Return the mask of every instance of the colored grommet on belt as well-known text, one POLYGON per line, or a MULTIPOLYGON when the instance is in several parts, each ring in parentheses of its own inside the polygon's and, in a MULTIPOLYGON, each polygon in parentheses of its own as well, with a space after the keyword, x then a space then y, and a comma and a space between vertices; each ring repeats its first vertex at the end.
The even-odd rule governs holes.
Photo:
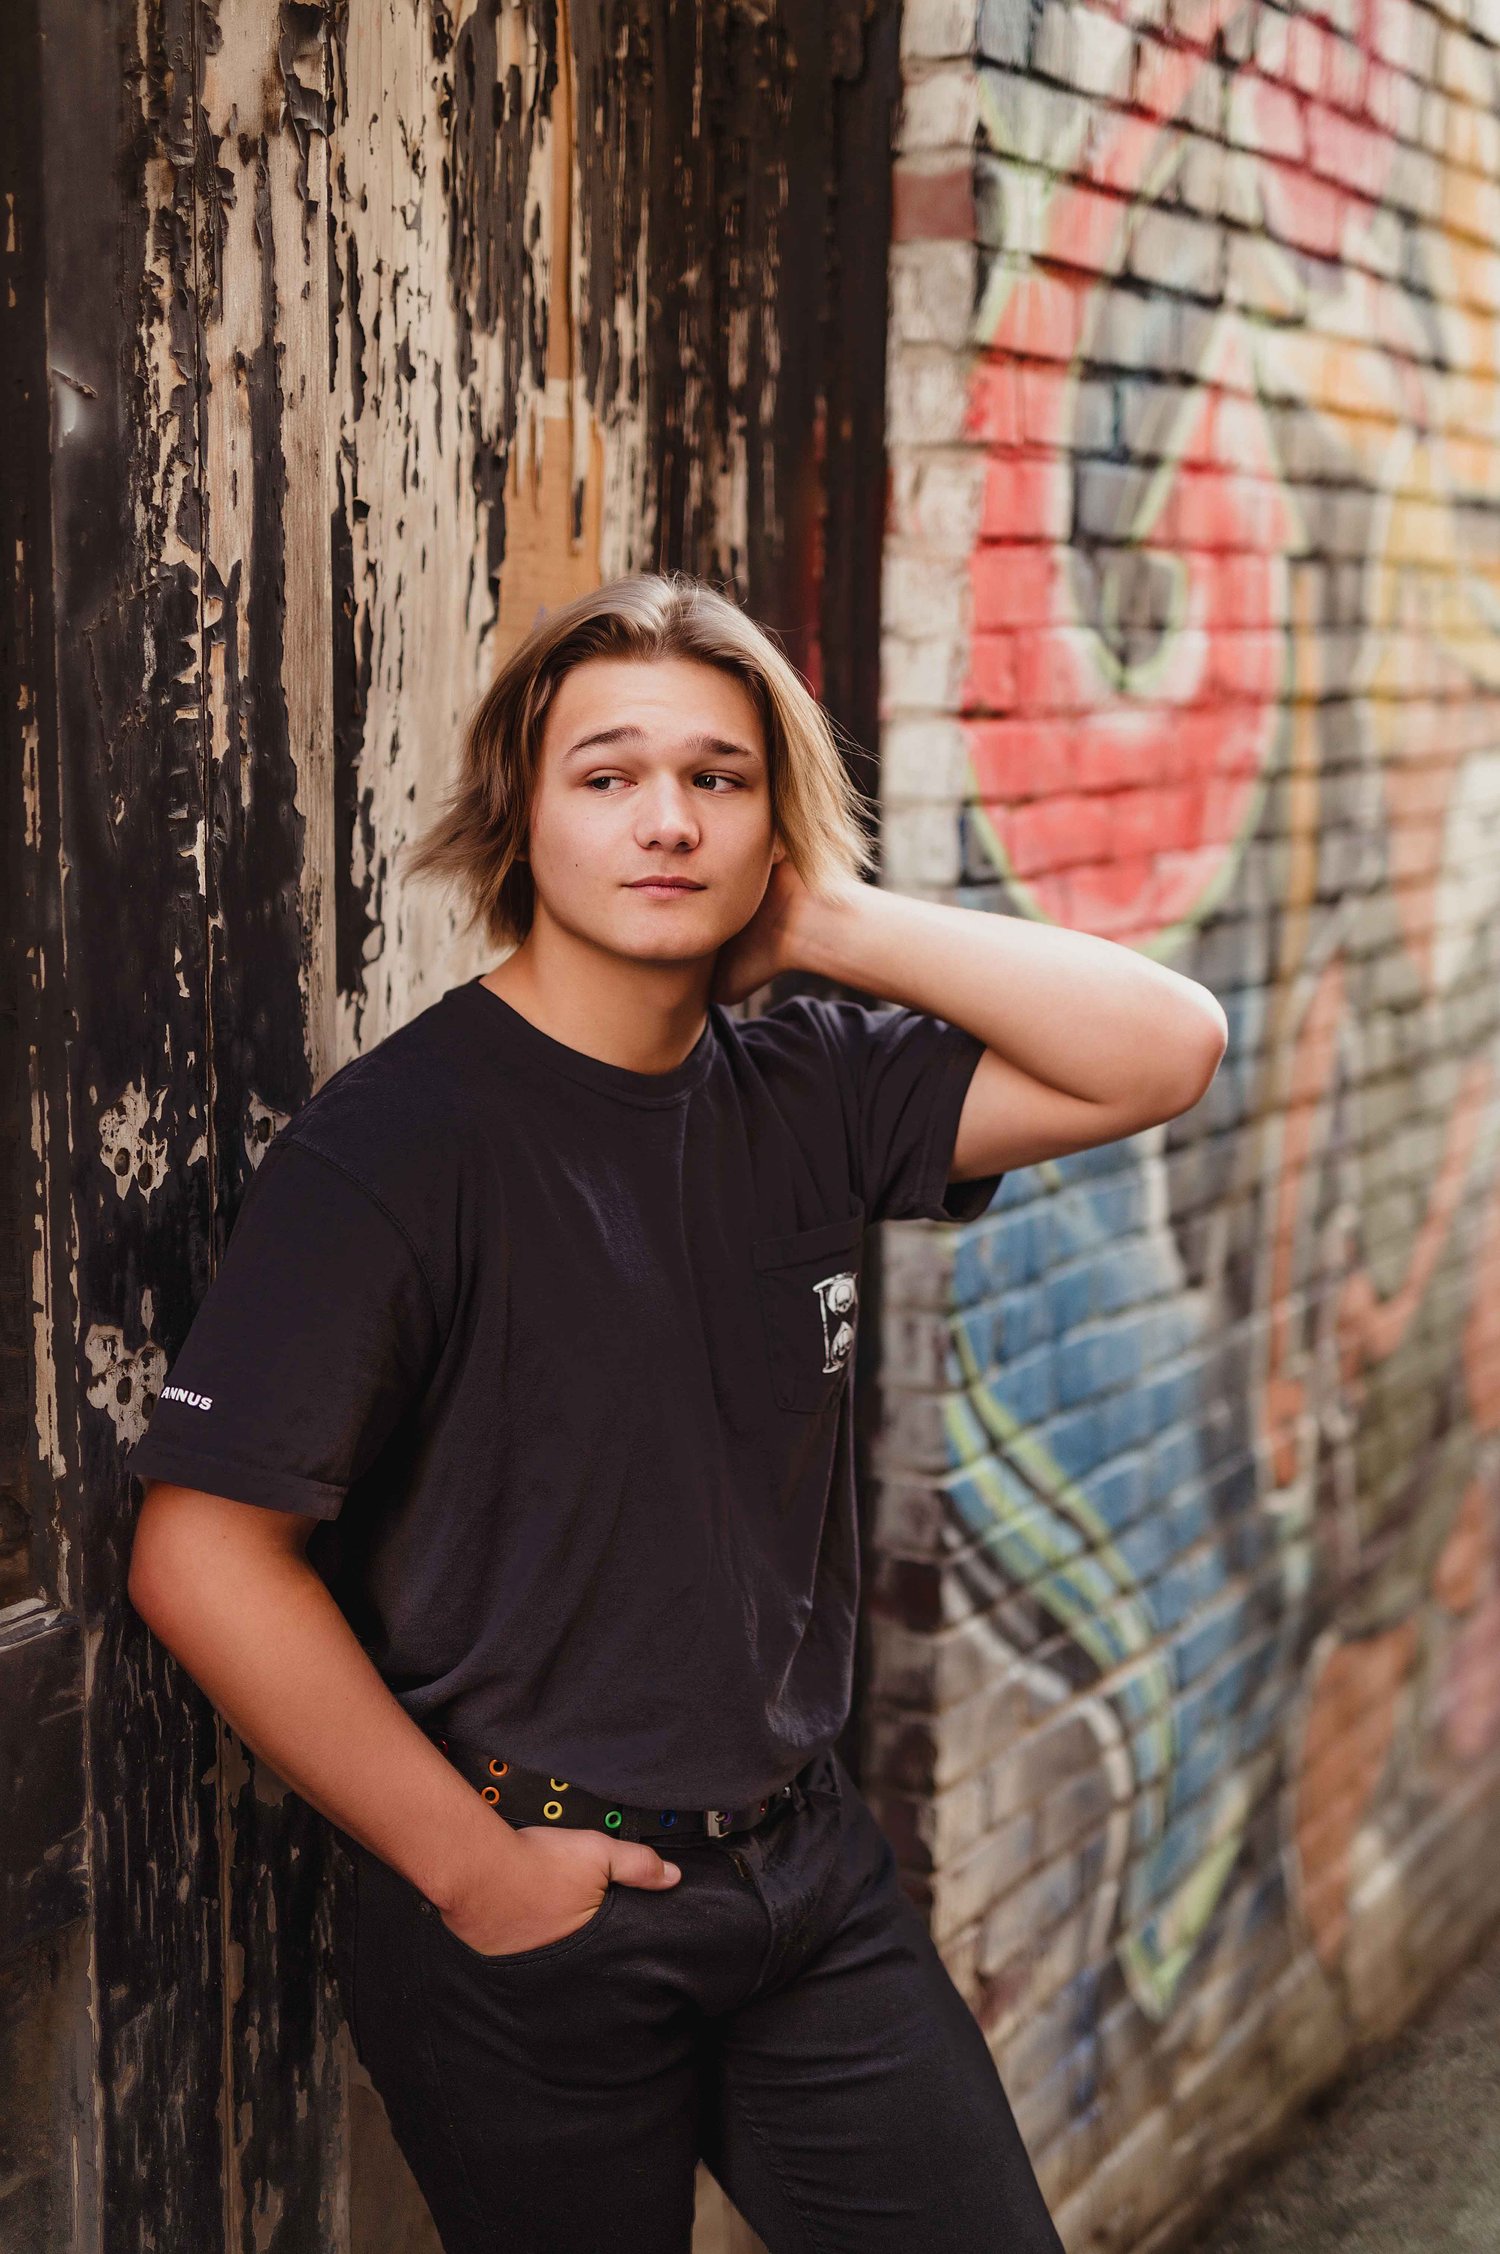
POLYGON ((551 1789, 555 1791, 564 1791, 569 1788, 567 1781, 560 1781, 552 1777, 549 1781, 551 1789))
POLYGON ((672 1810, 665 1810, 660 1812, 660 1822, 665 1826, 674 1825, 676 1820, 676 1812, 672 1810))
POLYGON ((497 1786, 485 1786, 482 1791, 482 1797, 488 1802, 492 1804, 498 1803, 500 1796, 497 1786))
POLYGON ((606 1828, 618 1829, 623 1821, 622 1812, 618 1810, 610 1810, 605 1814, 604 1823, 606 1828))
POLYGON ((490 1773, 497 1777, 502 1776, 508 1772, 509 1762, 501 1760, 497 1757, 490 1760, 488 1765, 490 1773))
POLYGON ((556 1820, 560 1818, 563 1812, 561 1803, 555 1800, 547 1802, 544 1806, 543 1812, 548 1820, 556 1820))

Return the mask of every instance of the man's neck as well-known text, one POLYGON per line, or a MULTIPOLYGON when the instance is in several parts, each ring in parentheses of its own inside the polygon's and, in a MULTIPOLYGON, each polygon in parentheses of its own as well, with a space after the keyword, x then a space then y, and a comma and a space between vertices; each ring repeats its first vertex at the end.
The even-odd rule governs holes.
POLYGON ((581 945, 566 934, 547 941, 535 929, 513 953, 483 977, 481 982, 542 1032, 581 1053, 622 1068, 648 1074, 671 1071, 690 1053, 703 1032, 713 963, 665 964, 630 962, 581 945))

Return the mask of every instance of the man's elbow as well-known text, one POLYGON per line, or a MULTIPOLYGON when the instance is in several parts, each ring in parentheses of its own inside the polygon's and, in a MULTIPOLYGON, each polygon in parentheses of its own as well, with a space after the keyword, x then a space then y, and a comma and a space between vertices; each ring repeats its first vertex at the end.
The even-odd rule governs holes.
POLYGON ((314 1515, 276 1509, 164 1481, 150 1481, 134 1530, 126 1591, 136 1609, 153 1627, 166 1608, 180 1608, 198 1589, 241 1586, 249 1579, 280 1572, 287 1560, 304 1566, 306 1546, 318 1521, 314 1515))
POLYGON ((1174 1066, 1167 1102, 1161 1112, 1162 1119, 1180 1116, 1202 1100, 1213 1080, 1228 1048, 1229 1030, 1226 1014, 1215 996, 1206 988, 1196 984, 1179 1040, 1174 1046, 1174 1066))

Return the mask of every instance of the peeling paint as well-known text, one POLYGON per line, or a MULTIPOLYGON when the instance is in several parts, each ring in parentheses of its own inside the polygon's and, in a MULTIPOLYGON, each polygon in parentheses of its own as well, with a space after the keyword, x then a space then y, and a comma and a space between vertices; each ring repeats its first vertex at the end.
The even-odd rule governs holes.
POLYGON ((334 898, 340 1024, 333 1052, 314 1061, 317 1078, 411 1013, 450 936, 451 916, 429 890, 398 892, 391 877, 402 843, 431 818, 464 715, 491 676, 501 604, 501 568, 515 492, 533 480, 545 444, 546 362, 555 194, 553 99, 558 75, 547 12, 506 5, 454 14, 438 6, 392 10, 372 37, 364 18, 339 13, 333 52, 332 254, 339 385, 334 553, 337 633, 334 898))
POLYGON ((81 1342, 86 1363, 95 1375, 85 1392, 88 1403, 108 1417, 123 1451, 142 1435, 150 1418, 145 1404, 154 1402, 168 1371, 168 1356, 153 1340, 132 1351, 118 1326, 95 1324, 88 1327, 81 1342))
POLYGON ((163 1088, 150 1095, 139 1080, 127 1088, 115 1102, 100 1112, 95 1126, 99 1159, 113 1181, 117 1197, 123 1200, 134 1186, 148 1201, 166 1179, 170 1143, 164 1135, 152 1131, 160 1122, 169 1091, 163 1088))
POLYGON ((248 1091, 245 1103, 244 1150, 250 1166, 257 1168, 270 1142, 291 1117, 290 1112, 266 1103, 252 1091, 248 1091))
POLYGON ((49 1249, 54 1245, 47 1192, 47 1162, 50 1149, 46 1093, 33 1082, 30 1109, 30 1148, 42 1194, 40 1205, 34 1216, 30 1266, 33 1356, 33 1440, 39 1454, 55 1477, 62 1477, 66 1467, 59 1403, 49 1249))

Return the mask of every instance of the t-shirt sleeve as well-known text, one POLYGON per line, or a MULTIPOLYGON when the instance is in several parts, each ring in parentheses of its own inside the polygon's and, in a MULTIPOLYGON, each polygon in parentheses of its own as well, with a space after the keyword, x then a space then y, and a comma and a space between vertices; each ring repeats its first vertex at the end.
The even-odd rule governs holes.
POLYGON ((422 1398, 440 1346, 434 1293, 416 1247, 384 1204, 343 1167, 304 1145, 279 1138, 269 1146, 246 1192, 222 1261, 169 1370, 146 1431, 126 1456, 130 1476, 164 1480, 257 1505, 330 1519, 338 1516, 349 1488, 368 1468, 404 1411, 422 1398))
POLYGON ((819 1003, 848 1067, 855 1109, 853 1141, 861 1197, 869 1220, 915 1218, 968 1221, 985 1212, 1003 1177, 999 1172, 956 1183, 948 1180, 963 1103, 985 1045, 965 1028, 929 1013, 892 1005, 873 1007, 843 1000, 819 1003))

